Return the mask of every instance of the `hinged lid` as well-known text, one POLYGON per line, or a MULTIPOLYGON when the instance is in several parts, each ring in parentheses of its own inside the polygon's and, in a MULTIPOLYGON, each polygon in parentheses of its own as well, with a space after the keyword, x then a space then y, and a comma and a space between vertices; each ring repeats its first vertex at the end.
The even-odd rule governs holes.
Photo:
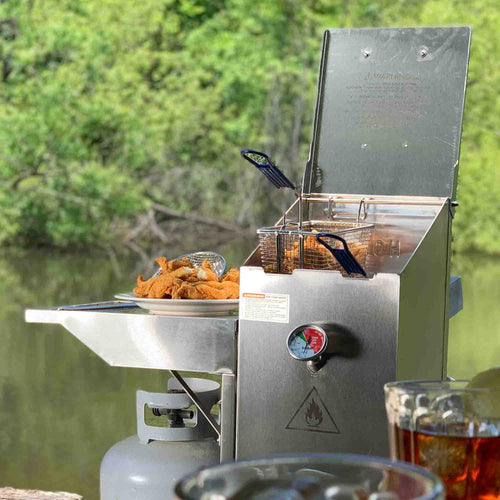
POLYGON ((304 192, 415 196, 455 197, 457 175, 470 39, 470 27, 435 28, 382 28, 336 29, 326 31, 324 36, 313 137, 310 154, 304 177, 304 192))

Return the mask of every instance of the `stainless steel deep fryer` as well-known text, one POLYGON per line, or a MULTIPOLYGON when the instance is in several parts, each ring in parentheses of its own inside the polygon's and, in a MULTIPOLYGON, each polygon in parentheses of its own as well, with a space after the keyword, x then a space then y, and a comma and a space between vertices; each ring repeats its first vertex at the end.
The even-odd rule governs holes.
POLYGON ((168 370, 185 370, 220 374, 222 378, 220 423, 212 423, 218 432, 222 460, 282 453, 326 451, 386 455, 388 451, 383 385, 392 380, 447 377, 448 318, 461 308, 460 279, 450 279, 451 226, 456 204, 455 197, 470 36, 469 27, 444 28, 379 28, 327 30, 324 36, 312 144, 304 173, 302 195, 286 212, 287 222, 312 221, 311 233, 322 225, 362 224, 365 276, 346 277, 327 261, 309 263, 305 251, 303 265, 292 255, 296 241, 277 250, 276 227, 261 231, 261 243, 241 269, 239 316, 212 318, 152 316, 132 306, 122 308, 117 304, 90 308, 84 305, 62 310, 27 310, 26 321, 61 324, 111 365, 168 370), (299 268, 273 272, 288 264, 299 268))

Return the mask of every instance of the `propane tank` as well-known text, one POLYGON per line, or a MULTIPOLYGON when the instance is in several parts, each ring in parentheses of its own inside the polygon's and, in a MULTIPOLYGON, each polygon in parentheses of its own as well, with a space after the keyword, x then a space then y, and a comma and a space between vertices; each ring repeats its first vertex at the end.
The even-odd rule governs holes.
MULTIPOLYGON (((173 487, 179 479, 201 467, 215 464, 220 461, 220 451, 215 432, 206 419, 197 409, 189 409, 193 403, 176 379, 169 379, 166 393, 151 393, 139 390, 136 394, 137 422, 137 435, 131 436, 117 443, 108 450, 101 463, 100 476, 100 490, 101 500, 163 500, 173 498, 173 487), (170 427, 159 427, 145 424, 145 406, 151 408, 155 416, 164 416, 169 420, 170 427)), ((185 380, 198 397, 204 408, 209 409, 220 400, 220 385, 214 381, 203 379, 186 378, 185 380)))

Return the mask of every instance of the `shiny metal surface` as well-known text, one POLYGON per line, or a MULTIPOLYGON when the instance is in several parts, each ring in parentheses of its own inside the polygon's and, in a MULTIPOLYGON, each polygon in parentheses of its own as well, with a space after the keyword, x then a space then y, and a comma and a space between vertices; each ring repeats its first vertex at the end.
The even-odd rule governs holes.
POLYGON ((219 441, 220 447, 220 458, 221 462, 229 461, 234 459, 235 447, 235 433, 236 411, 236 376, 231 374, 222 374, 222 380, 221 395, 220 418, 221 437, 219 441))
POLYGON ((313 138, 303 184, 305 192, 352 193, 383 195, 420 195, 455 198, 456 184, 471 30, 467 27, 440 27, 436 28, 372 28, 327 30, 324 37, 313 138))
POLYGON ((401 274, 401 291, 399 301, 399 322, 397 380, 421 379, 434 378, 446 378, 446 369, 449 315, 448 303, 449 273, 449 262, 448 245, 451 222, 448 208, 445 204, 401 274))
POLYGON ((380 205, 373 214, 368 210, 366 219, 375 222, 375 241, 398 240, 397 251, 379 255, 372 251, 371 271, 375 273, 371 279, 344 278, 336 271, 297 270, 291 275, 265 274, 261 268, 244 266, 241 270, 241 301, 245 301, 245 294, 277 294, 289 296, 289 321, 277 322, 241 317, 241 310, 247 310, 241 302, 238 353, 237 459, 265 454, 324 451, 387 455, 386 419, 383 410, 383 384, 397 379, 440 378, 446 374, 448 315, 450 212, 448 202, 441 199, 438 203, 417 208, 390 204, 391 209, 380 205), (293 359, 288 353, 286 342, 292 329, 307 323, 326 323, 336 332, 344 349, 336 350, 315 369, 293 359), (256 433, 251 422, 265 422, 256 433), (379 272, 390 268, 393 272, 379 272))
POLYGON ((384 383, 396 378, 398 325, 399 275, 379 274, 371 279, 344 278, 337 271, 297 270, 291 275, 265 274, 261 268, 241 268, 241 293, 276 293, 289 295, 289 319, 287 323, 256 321, 240 319, 238 381, 236 458, 283 453, 304 452, 342 452, 387 455, 387 435, 382 388, 384 383), (286 344, 289 333, 298 325, 325 321, 335 327, 339 334, 348 339, 352 349, 332 355, 317 373, 310 371, 305 363, 295 360, 289 355, 286 344), (307 419, 307 413, 316 405, 316 419, 307 419))
POLYGON ((107 312, 68 310, 26 310, 25 317, 27 322, 60 324, 110 365, 124 367, 166 369, 213 373, 234 373, 236 369, 236 334, 238 317, 199 318, 159 316, 138 312, 107 312))
MULTIPOLYGON (((414 196, 401 197, 391 196, 374 196, 323 194, 316 193, 304 197, 304 211, 308 219, 315 220, 332 220, 345 223, 355 223, 358 217, 358 211, 362 201, 364 205, 363 224, 373 225, 364 266, 369 276, 375 273, 401 273, 409 261, 437 215, 448 202, 447 198, 438 198, 414 196)), ((261 265, 265 260, 260 245, 244 264, 248 266, 261 265)), ((297 219, 297 205, 293 204, 288 213, 288 217, 292 220, 297 219)))

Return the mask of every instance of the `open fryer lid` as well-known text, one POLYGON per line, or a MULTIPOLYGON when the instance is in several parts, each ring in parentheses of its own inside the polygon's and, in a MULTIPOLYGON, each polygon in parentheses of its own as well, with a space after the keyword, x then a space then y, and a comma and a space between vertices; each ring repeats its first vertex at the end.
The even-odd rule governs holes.
POLYGON ((325 31, 318 87, 312 144, 304 176, 303 189, 305 193, 330 193, 417 196, 455 197, 470 40, 470 27, 441 27, 437 28, 381 28, 335 29, 325 31))

